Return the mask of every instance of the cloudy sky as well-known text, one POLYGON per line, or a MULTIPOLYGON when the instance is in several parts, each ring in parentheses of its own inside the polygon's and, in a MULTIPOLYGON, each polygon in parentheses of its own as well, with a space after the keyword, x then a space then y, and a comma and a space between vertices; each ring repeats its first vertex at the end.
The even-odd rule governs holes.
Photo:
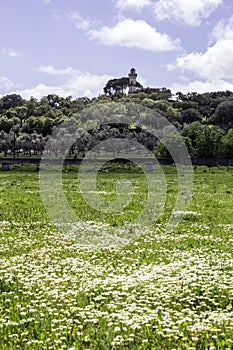
POLYGON ((138 74, 138 81, 145 86, 171 88, 173 92, 182 91, 187 93, 192 91, 203 92, 208 91, 233 90, 233 0, 19 0, 0 0, 0 96, 15 92, 26 98, 32 96, 39 98, 50 93, 76 98, 82 96, 94 97, 102 93, 104 85, 110 78, 126 76, 131 67, 135 67, 138 74))

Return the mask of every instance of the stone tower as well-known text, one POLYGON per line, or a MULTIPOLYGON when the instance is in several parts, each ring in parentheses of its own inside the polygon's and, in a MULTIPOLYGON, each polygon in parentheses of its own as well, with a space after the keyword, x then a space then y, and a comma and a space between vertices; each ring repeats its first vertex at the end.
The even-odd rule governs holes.
POLYGON ((136 84, 137 84, 136 80, 137 76, 136 70, 133 68, 131 68, 129 75, 128 73, 129 81, 129 89, 128 93, 131 94, 129 93, 133 93, 135 92, 137 88, 136 84))

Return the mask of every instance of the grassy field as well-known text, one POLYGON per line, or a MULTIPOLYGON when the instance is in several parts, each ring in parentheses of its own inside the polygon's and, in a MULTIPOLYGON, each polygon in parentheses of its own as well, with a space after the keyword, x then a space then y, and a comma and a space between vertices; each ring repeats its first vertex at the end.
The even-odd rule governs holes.
MULTIPOLYGON (((41 201, 38 181, 39 175, 34 166, 22 166, 0 174, 0 327, 0 350, 22 349, 70 349, 140 349, 144 350, 163 349, 233 349, 233 168, 213 168, 199 167, 195 169, 193 198, 183 220, 173 233, 165 232, 165 224, 174 204, 177 191, 176 170, 172 167, 164 167, 167 184, 166 210, 156 224, 137 241, 119 247, 99 248, 82 245, 78 240, 58 231, 50 221, 41 201)), ((114 214, 101 213, 88 207, 82 197, 77 179, 77 168, 70 166, 62 176, 67 200, 84 222, 101 232, 122 225, 137 216, 146 200, 147 186, 144 174, 136 168, 103 171, 99 174, 97 189, 106 202, 115 198, 114 185, 118 179, 131 180, 134 190, 133 200, 122 213, 114 214)))

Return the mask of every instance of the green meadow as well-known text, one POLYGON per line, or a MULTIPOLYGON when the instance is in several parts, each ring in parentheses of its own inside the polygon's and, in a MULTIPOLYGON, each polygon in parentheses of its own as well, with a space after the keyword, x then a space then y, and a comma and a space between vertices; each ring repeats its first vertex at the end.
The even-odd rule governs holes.
MULTIPOLYGON (((178 189, 178 184, 175 167, 169 166, 163 168, 167 184, 166 199, 164 211, 153 226, 147 230, 142 227, 142 235, 126 244, 113 246, 96 246, 79 241, 77 237, 58 230, 51 221, 42 203, 39 185, 39 173, 34 166, 16 166, 8 172, 0 172, 0 350, 26 349, 77 350, 122 349, 163 350, 186 349, 193 350, 233 349, 233 168, 194 167, 194 180, 193 197, 178 227, 171 232, 166 232, 166 223, 174 206, 178 189)), ((79 187, 78 166, 68 166, 62 173, 63 188, 67 201, 83 224, 77 228, 82 234, 91 235, 91 230, 96 235, 122 227, 136 218, 142 210, 147 200, 147 182, 144 174, 138 167, 117 166, 104 168, 98 173, 96 190, 107 205, 117 198, 116 185, 119 180, 129 181, 132 185, 132 199, 122 212, 114 213, 100 212, 86 203, 79 187)))

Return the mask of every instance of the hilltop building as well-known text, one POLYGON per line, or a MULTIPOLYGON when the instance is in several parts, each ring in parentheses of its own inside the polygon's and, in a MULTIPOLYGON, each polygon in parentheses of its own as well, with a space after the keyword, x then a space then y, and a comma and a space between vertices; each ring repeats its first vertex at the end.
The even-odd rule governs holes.
POLYGON ((119 78, 110 79, 106 84, 104 88, 103 89, 105 94, 111 95, 115 93, 120 93, 124 94, 127 90, 129 95, 130 94, 143 90, 143 86, 136 80, 137 78, 137 74, 135 68, 131 68, 130 73, 129 71, 128 77, 126 76, 119 78))
POLYGON ((137 80, 136 82, 137 75, 136 70, 133 68, 131 68, 129 75, 128 73, 129 81, 129 88, 128 93, 131 94, 129 93, 134 93, 137 89, 137 80))

